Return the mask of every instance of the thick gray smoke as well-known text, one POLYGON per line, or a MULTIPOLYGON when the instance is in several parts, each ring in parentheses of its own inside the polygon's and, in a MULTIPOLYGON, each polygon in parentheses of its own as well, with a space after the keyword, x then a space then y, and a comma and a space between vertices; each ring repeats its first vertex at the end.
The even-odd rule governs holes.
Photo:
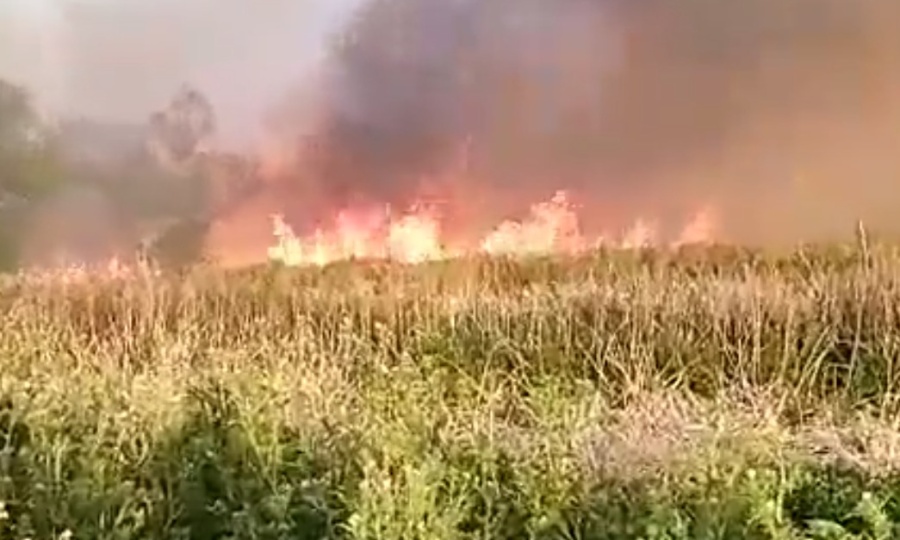
POLYGON ((446 169, 461 146, 468 144, 468 171, 449 192, 462 192, 467 219, 521 209, 520 204, 568 187, 593 208, 599 226, 645 213, 678 220, 704 201, 717 204, 727 216, 727 229, 736 239, 791 240, 848 231, 855 217, 900 231, 893 209, 900 200, 900 42, 900 4, 889 0, 742 0, 737 2, 642 0, 371 0, 358 11, 331 49, 328 90, 313 159, 304 162, 304 189, 294 199, 306 201, 310 179, 337 208, 356 198, 405 204, 417 196, 422 179, 446 169), (487 201, 489 208, 477 209, 478 200, 487 201))

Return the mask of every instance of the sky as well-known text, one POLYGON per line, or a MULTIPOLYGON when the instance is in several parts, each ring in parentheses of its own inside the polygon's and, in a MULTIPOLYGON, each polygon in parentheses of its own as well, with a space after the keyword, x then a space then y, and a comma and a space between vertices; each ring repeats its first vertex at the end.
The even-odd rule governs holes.
POLYGON ((189 83, 208 95, 219 113, 220 129, 225 144, 247 142, 258 133, 259 122, 268 107, 308 76, 323 53, 325 41, 361 0, 269 0, 263 3, 251 0, 1 0, 0 5, 0 77, 25 85, 44 108, 66 115, 82 115, 110 121, 141 121, 152 111, 163 106, 182 83, 189 83))

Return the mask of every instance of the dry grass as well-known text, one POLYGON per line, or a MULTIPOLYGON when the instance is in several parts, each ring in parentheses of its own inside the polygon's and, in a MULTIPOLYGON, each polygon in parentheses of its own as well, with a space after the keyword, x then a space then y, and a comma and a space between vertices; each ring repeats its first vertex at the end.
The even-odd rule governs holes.
POLYGON ((84 538, 727 538, 816 538, 812 518, 843 528, 843 535, 883 533, 883 520, 900 522, 900 483, 896 479, 898 354, 900 339, 900 253, 884 246, 809 251, 778 258, 720 250, 669 254, 599 254, 574 260, 465 260, 410 268, 382 263, 338 265, 321 270, 266 269, 234 274, 200 268, 183 275, 143 273, 64 280, 21 275, 0 286, 0 398, 0 501, 5 502, 0 538, 50 537, 69 530, 84 538), (865 492, 875 493, 882 506, 862 517, 854 517, 865 492), (831 474, 843 482, 834 496, 831 474))

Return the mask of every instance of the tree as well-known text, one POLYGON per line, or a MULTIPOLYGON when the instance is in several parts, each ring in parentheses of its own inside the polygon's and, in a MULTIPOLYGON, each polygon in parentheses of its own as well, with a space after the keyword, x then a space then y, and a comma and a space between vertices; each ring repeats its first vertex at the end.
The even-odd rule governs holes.
POLYGON ((28 139, 30 132, 38 123, 37 115, 31 105, 29 97, 23 89, 6 81, 0 80, 0 150, 7 152, 21 148, 28 139))
POLYGON ((184 163, 196 154, 206 140, 216 132, 216 120, 214 110, 206 96, 185 84, 176 94, 166 108, 151 115, 150 120, 150 141, 152 147, 160 157, 177 165, 184 163))
POLYGON ((32 199, 45 194, 59 182, 58 166, 52 134, 42 122, 26 91, 16 85, 0 80, 0 201, 16 198, 32 199))
POLYGON ((32 214, 39 203, 61 186, 64 176, 55 134, 44 123, 25 89, 0 79, 0 271, 13 269, 18 265, 25 230, 32 214))

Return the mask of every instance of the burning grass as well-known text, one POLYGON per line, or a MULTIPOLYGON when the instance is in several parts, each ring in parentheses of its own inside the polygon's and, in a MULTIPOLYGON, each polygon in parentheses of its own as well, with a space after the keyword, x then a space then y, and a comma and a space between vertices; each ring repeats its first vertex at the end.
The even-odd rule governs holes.
POLYGON ((342 538, 890 538, 900 530, 900 482, 897 434, 900 333, 900 252, 885 245, 807 250, 780 257, 717 248, 669 252, 605 252, 524 260, 480 257, 407 266, 380 261, 336 264, 320 268, 271 268, 229 273, 199 267, 185 275, 117 272, 75 280, 12 278, 0 287, 3 328, 0 341, 0 537, 7 538, 342 538))
POLYGON ((445 260, 476 254, 513 257, 546 255, 579 255, 604 247, 629 250, 664 247, 667 243, 672 248, 709 245, 718 237, 716 214, 709 207, 698 211, 685 225, 677 237, 665 243, 655 222, 640 219, 624 232, 614 235, 608 233, 592 234, 582 230, 580 223, 582 209, 571 201, 567 192, 561 190, 548 200, 531 205, 529 215, 523 219, 502 221, 476 242, 448 242, 442 229, 443 222, 439 208, 422 204, 415 205, 408 211, 395 216, 377 209, 347 209, 338 213, 331 227, 320 227, 307 236, 298 237, 280 214, 273 215, 273 232, 276 242, 267 250, 268 259, 289 266, 321 266, 344 260, 363 258, 378 258, 410 263, 445 260))

